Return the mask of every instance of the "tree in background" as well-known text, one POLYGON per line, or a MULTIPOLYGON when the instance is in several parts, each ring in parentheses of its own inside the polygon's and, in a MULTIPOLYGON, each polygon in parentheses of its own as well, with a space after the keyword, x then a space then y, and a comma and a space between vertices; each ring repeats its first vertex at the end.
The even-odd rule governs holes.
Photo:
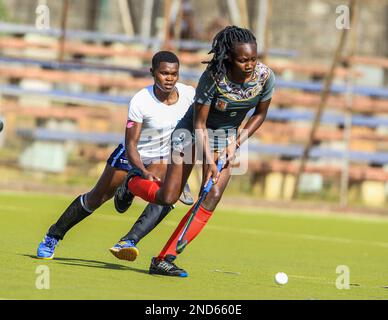
POLYGON ((9 17, 8 16, 7 8, 6 7, 4 3, 3 4, 3 0, 0 0, 0 21, 7 21, 9 17))

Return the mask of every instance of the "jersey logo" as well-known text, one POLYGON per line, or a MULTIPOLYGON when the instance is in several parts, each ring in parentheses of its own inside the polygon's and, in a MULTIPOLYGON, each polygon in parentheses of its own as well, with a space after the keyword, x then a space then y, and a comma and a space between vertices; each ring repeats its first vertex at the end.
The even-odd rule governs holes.
POLYGON ((230 117, 235 117, 237 114, 237 112, 231 112, 230 115, 230 117))
POLYGON ((227 106, 227 102, 223 100, 219 99, 217 99, 215 106, 216 109, 220 111, 225 111, 227 106))

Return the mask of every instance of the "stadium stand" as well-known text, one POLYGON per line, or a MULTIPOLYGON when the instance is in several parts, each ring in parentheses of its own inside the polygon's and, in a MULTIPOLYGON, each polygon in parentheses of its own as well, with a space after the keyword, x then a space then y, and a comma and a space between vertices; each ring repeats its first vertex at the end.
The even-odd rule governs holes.
MULTIPOLYGON (((56 60, 60 31, 56 29, 38 30, 34 27, 0 23, 3 35, 0 39, 0 90, 2 110, 11 131, 6 137, 19 136, 26 144, 19 163, 27 168, 60 173, 66 168, 69 146, 75 143, 85 150, 92 150, 89 145, 95 145, 95 152, 87 152, 96 162, 104 159, 110 147, 120 141, 126 113, 126 107, 133 93, 152 82, 149 73, 149 63, 155 48, 161 45, 156 38, 144 42, 140 38, 70 30, 66 34, 65 54, 67 59, 61 63, 56 60), (39 159, 50 152, 58 158, 45 167, 39 159)), ((365 85, 363 69, 354 68, 351 73, 346 67, 338 67, 336 72, 326 110, 323 115, 306 170, 306 176, 317 174, 325 178, 337 178, 341 175, 346 158, 350 161, 349 177, 351 182, 366 183, 372 181, 384 184, 388 175, 388 89, 378 82, 365 85), (348 110, 346 96, 349 92, 346 82, 351 75, 356 83, 351 89, 354 96, 351 108, 351 138, 348 152, 344 140, 345 115, 344 111, 348 110)), ((266 122, 249 145, 249 167, 253 187, 258 178, 270 181, 273 174, 282 174, 282 184, 287 185, 286 179, 295 174, 299 158, 320 98, 319 94, 322 89, 322 80, 328 70, 327 66, 297 64, 291 60, 298 53, 284 50, 271 50, 269 64, 277 76, 277 87, 266 122)), ((205 60, 209 43, 184 42, 176 43, 179 49, 196 49, 196 53, 180 52, 182 66, 180 75, 182 81, 195 85, 203 69, 201 62, 205 60)), ((376 57, 353 57, 352 62, 355 66, 370 65, 381 69, 388 68, 387 59, 376 57)), ((282 192, 278 197, 286 197, 290 190, 282 192)))

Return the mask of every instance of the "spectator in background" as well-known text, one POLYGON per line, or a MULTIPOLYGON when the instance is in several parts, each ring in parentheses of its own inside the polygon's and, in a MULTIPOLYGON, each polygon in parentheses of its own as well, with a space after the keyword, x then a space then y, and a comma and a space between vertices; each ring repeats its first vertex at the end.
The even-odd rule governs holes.
POLYGON ((180 38, 186 40, 196 40, 201 38, 195 18, 194 11, 190 2, 188 1, 184 1, 182 9, 182 18, 180 34, 180 38))

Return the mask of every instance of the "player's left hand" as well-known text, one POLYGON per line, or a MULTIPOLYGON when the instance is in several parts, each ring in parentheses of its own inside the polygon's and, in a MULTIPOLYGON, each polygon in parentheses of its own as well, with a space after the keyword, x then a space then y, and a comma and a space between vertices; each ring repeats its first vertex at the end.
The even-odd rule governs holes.
POLYGON ((235 143, 231 143, 222 151, 219 157, 219 158, 223 158, 225 162, 224 165, 224 166, 228 166, 231 162, 233 162, 236 157, 236 145, 235 143))
POLYGON ((207 181, 211 178, 213 182, 213 184, 216 184, 218 181, 220 174, 220 172, 219 172, 216 164, 214 163, 210 164, 209 164, 205 173, 205 181, 207 181))

